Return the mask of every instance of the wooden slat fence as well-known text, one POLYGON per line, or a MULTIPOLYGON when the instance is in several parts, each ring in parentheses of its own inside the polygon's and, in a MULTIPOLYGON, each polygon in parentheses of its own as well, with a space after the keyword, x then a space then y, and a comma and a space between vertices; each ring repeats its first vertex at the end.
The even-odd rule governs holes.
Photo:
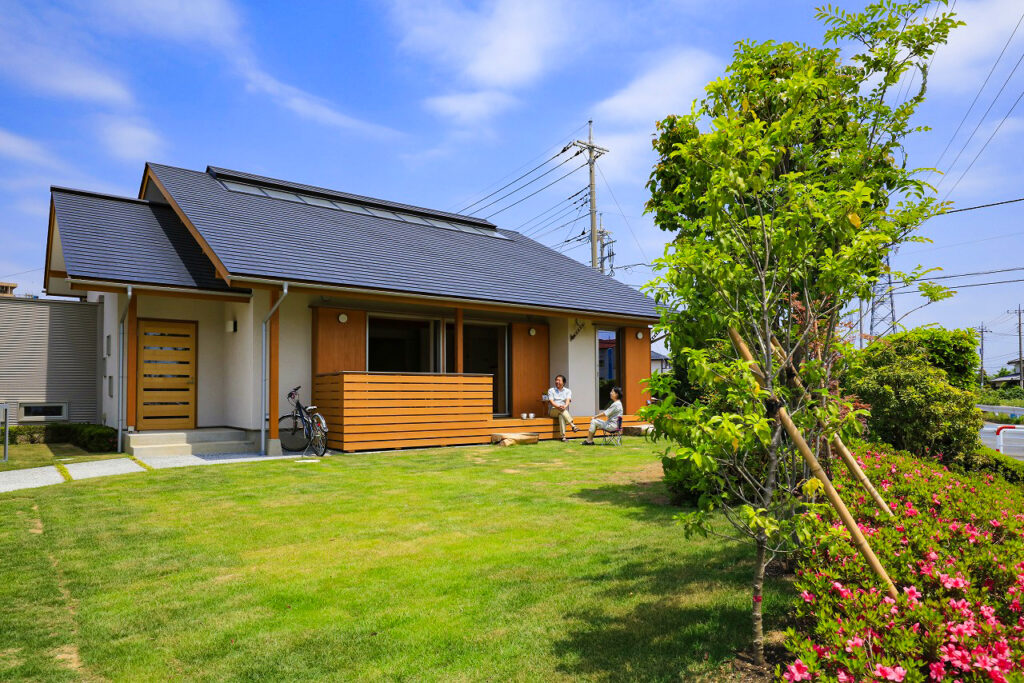
MULTIPOLYGON (((558 423, 547 416, 525 421, 517 418, 494 418, 492 414, 492 379, 490 375, 448 374, 443 375, 353 372, 319 374, 314 378, 313 399, 329 425, 328 444, 330 448, 347 452, 366 450, 489 443, 490 434, 499 431, 537 432, 541 439, 558 438, 558 423)), ((574 419, 580 430, 575 436, 584 436, 591 416, 578 416, 574 419)), ((624 425, 642 424, 633 416, 625 416, 624 425)))

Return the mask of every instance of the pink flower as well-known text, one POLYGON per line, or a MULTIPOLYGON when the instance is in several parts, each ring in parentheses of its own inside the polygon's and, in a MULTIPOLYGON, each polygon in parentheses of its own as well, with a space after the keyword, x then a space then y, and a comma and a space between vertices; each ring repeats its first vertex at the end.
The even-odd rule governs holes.
POLYGON ((753 597, 753 602, 756 604, 762 603, 763 597, 758 595, 753 597))
POLYGON ((903 591, 907 596, 910 603, 912 604, 916 604, 921 596, 921 592, 917 590, 915 586, 904 587, 903 591))
POLYGON ((852 653, 855 648, 862 647, 864 642, 861 638, 856 636, 846 641, 846 645, 845 649, 847 653, 852 653))
POLYGON ((798 658, 792 665, 788 666, 784 675, 785 680, 792 682, 806 680, 810 680, 811 678, 808 667, 798 658))
POLYGON ((800 596, 805 602, 809 604, 813 604, 815 600, 814 594, 809 592, 805 590, 806 591, 800 592, 800 596))
POLYGON ((930 676, 934 681, 942 681, 946 675, 945 666, 942 662, 933 662, 929 664, 930 676))
POLYGON ((894 667, 890 667, 879 664, 875 665, 874 675, 884 680, 900 682, 904 680, 907 671, 902 667, 898 666, 894 667))
POLYGON ((855 683, 855 678, 844 669, 839 669, 837 673, 837 678, 840 683, 855 683))

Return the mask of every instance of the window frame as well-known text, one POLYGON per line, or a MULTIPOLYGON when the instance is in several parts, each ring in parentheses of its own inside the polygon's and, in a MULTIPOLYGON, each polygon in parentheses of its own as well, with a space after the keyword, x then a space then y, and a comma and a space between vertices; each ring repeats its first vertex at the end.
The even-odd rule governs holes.
POLYGON ((18 423, 27 422, 69 422, 69 401, 28 401, 26 402, 18 402, 18 423), (44 406, 60 406, 62 413, 60 416, 33 416, 25 414, 25 408, 40 407, 44 406))

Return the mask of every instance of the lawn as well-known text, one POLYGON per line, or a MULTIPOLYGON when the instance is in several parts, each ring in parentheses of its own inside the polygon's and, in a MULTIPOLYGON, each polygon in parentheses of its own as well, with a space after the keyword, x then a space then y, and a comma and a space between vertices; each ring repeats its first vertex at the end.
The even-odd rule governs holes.
POLYGON ((109 453, 103 454, 91 453, 71 444, 10 444, 9 449, 8 462, 2 462, 2 451, 0 451, 0 471, 2 471, 69 463, 99 460, 124 456, 123 454, 109 453))
MULTIPOLYGON (((279 461, 174 470, 83 481, 0 495, 0 679, 188 679, 645 680, 713 679, 748 639, 750 553, 745 548, 711 540, 685 540, 666 501, 653 446, 628 438, 622 448, 551 443, 503 449, 491 446, 335 456, 316 462, 279 461)), ((780 614, 792 596, 788 584, 780 582, 767 586, 766 614, 780 614)))

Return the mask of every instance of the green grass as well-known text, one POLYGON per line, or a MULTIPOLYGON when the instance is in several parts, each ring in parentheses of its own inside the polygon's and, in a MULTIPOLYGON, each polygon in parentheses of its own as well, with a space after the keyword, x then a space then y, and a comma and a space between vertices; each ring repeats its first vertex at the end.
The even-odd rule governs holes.
MULTIPOLYGON (((0 495, 0 679, 223 680, 343 679, 348 680, 676 680, 711 675, 748 643, 750 550, 714 540, 684 539, 667 503, 654 448, 638 439, 628 439, 621 448, 554 443, 510 448, 480 447, 337 456, 306 464, 289 460, 149 472, 141 476, 102 478, 0 495)), ((767 587, 765 613, 778 616, 792 597, 787 583, 775 582, 767 587)))
POLYGON ((121 457, 126 457, 122 454, 112 453, 91 453, 71 444, 9 444, 8 462, 2 462, 2 450, 0 450, 0 471, 55 465, 59 463, 64 464, 121 457))

